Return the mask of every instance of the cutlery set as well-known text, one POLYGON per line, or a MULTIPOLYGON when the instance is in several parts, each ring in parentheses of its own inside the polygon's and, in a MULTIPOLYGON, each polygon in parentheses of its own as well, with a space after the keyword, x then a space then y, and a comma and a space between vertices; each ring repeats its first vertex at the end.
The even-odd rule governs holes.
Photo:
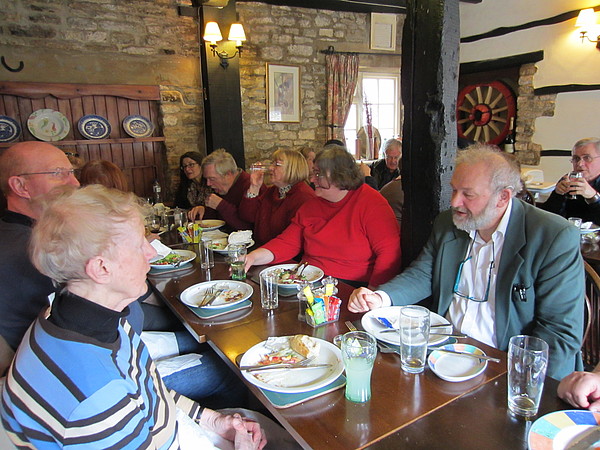
POLYGON ((216 290, 214 286, 210 286, 204 293, 204 295, 201 301, 198 306, 201 307, 207 306, 209 305, 218 298, 221 294, 227 290, 226 288, 217 289, 216 290))

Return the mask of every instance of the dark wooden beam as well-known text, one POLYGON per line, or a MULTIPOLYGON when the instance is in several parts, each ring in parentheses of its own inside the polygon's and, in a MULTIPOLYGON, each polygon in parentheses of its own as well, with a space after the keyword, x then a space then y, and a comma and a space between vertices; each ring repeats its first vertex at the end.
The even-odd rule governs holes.
POLYGON ((542 50, 506 57, 487 60, 477 61, 460 64, 460 75, 490 71, 496 71, 512 67, 520 66, 524 64, 534 63, 544 59, 544 51, 542 50))
MULTIPOLYGON (((298 7, 314 9, 321 9, 338 11, 359 12, 367 13, 372 12, 404 14, 406 10, 406 0, 257 0, 263 3, 282 6, 298 7)), ((236 0, 239 1, 257 1, 255 0, 236 0)))
POLYGON ((404 108, 402 177, 405 199, 402 220, 402 259, 405 266, 417 257, 429 236, 434 218, 443 210, 449 207, 451 190, 449 185, 457 146, 457 134, 455 113, 458 90, 459 43, 459 0, 408 0, 407 15, 404 26, 402 42, 402 101, 404 108))
MULTIPOLYGON (((228 60, 228 66, 224 68, 220 64, 220 59, 212 54, 209 44, 201 41, 201 68, 205 98, 204 104, 207 154, 219 148, 223 148, 233 155, 239 167, 245 168, 245 160, 241 103, 239 63, 239 55, 234 58, 228 60)), ((216 21, 219 25, 223 35, 227 35, 230 25, 237 21, 235 0, 230 0, 226 8, 201 7, 202 19, 200 23, 202 35, 204 30, 204 24, 209 21, 216 21)), ((217 51, 225 51, 232 56, 236 50, 234 41, 223 41, 218 43, 217 51)))

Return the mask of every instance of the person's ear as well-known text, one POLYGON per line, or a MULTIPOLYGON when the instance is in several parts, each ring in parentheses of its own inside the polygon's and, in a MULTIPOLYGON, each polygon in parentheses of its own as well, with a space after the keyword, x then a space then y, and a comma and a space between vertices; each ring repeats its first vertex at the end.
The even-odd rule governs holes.
POLYGON ((503 207, 508 204, 512 196, 512 191, 511 189, 505 188, 500 191, 500 194, 498 198, 497 206, 499 207, 503 207))
POLYGON ((28 191, 27 185, 26 178, 19 176, 11 176, 8 180, 8 186, 17 196, 28 199, 31 199, 31 196, 28 191))
POLYGON ((89 278, 93 281, 99 284, 106 284, 110 281, 111 275, 111 267, 109 262, 102 256, 96 256, 87 261, 85 267, 85 271, 89 278))

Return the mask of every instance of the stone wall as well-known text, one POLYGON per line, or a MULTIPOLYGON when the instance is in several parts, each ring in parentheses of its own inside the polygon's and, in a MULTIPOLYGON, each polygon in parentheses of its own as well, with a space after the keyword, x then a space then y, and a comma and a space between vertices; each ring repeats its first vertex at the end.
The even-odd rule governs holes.
POLYGON ((0 14, 0 52, 13 67, 23 60, 25 69, 15 74, 0 68, 0 79, 10 81, 103 84, 161 85, 163 124, 171 184, 176 184, 179 155, 190 150, 204 151, 203 108, 199 67, 198 27, 195 19, 178 16, 177 4, 190 4, 190 1, 160 0, 13 0, 4 2, 0 14))
MULTIPOLYGON (((240 60, 242 107, 246 161, 248 165, 257 160, 269 157, 276 148, 295 148, 301 146, 319 147, 326 141, 326 96, 325 55, 319 52, 332 45, 338 51, 369 52, 370 14, 354 13, 276 6, 255 2, 238 2, 236 6, 240 20, 246 31, 247 40, 240 60), (301 123, 268 123, 266 108, 266 63, 300 66, 301 79, 301 123)), ((400 67, 400 56, 384 55, 361 55, 361 67, 400 67)), ((397 52, 399 52, 403 16, 399 16, 397 52)))
POLYGON ((534 63, 524 65, 520 68, 519 77, 519 87, 517 101, 517 121, 515 129, 516 133, 515 148, 515 153, 521 164, 538 165, 540 161, 540 153, 543 147, 533 141, 536 119, 543 116, 550 117, 554 115, 556 99, 556 95, 541 95, 539 96, 534 94, 534 77, 537 69, 534 63))

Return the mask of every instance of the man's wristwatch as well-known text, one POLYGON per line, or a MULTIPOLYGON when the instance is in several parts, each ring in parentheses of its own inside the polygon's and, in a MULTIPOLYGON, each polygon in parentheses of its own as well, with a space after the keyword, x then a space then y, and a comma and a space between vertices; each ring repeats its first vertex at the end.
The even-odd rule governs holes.
POLYGON ((259 194, 257 193, 252 193, 249 191, 247 191, 246 194, 246 198, 254 198, 258 197, 259 194))
POLYGON ((591 204, 592 204, 596 203, 600 201, 600 193, 596 192, 594 196, 588 199, 588 198, 585 199, 586 203, 591 204))

